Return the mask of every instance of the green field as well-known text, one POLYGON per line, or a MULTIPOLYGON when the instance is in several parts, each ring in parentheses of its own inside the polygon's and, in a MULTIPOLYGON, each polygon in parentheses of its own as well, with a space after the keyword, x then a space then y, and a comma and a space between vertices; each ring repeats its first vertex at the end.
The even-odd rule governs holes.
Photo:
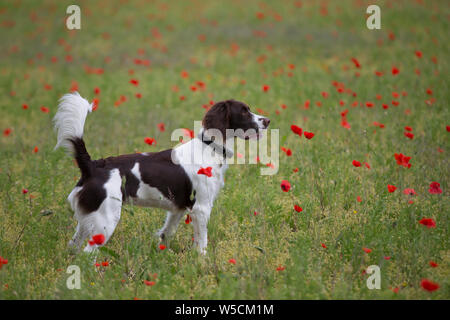
POLYGON ((381 9, 381 30, 367 30, 365 1, 105 1, 77 1, 81 9, 81 30, 68 31, 65 26, 66 8, 72 1, 2 1, 0 5, 0 131, 0 256, 9 262, 0 266, 0 299, 450 299, 449 195, 450 181, 449 43, 448 38, 450 10, 449 1, 376 1, 381 9), (177 145, 169 137, 174 128, 193 128, 195 120, 201 120, 209 103, 231 98, 247 102, 255 112, 266 114, 271 120, 271 129, 280 129, 280 147, 292 149, 292 157, 280 150, 280 166, 277 175, 262 176, 259 169, 265 164, 231 165, 227 172, 226 184, 214 206, 210 219, 208 253, 203 257, 192 249, 192 225, 182 222, 168 249, 160 251, 155 233, 164 224, 165 211, 124 204, 121 221, 105 250, 100 251, 97 262, 108 261, 109 266, 95 267, 91 256, 70 254, 67 244, 77 225, 66 199, 79 178, 79 171, 72 159, 61 150, 53 151, 56 141, 52 123, 59 97, 75 88, 89 100, 98 98, 98 109, 87 117, 84 139, 93 159, 126 153, 160 151, 177 145), (381 290, 368 290, 364 270, 370 265, 381 267, 381 290), (80 291, 66 288, 67 266, 78 265, 82 272, 80 291), (294 124, 316 135, 309 140, 294 134, 290 127, 294 124), (410 168, 396 164, 395 152, 411 157, 410 168), (440 289, 430 292, 420 286, 423 278, 439 284, 440 289), (439 182, 442 193, 429 193, 430 183, 439 182), (418 222, 423 218, 432 218, 437 225, 430 228, 418 222), (281 180, 287 180, 293 185, 289 192, 281 191, 281 180), (157 145, 145 145, 145 137, 156 138, 157 145), (405 125, 412 128, 413 140, 405 136, 405 125), (343 126, 341 112, 345 112, 350 129, 343 126), (414 188, 416 195, 404 194, 406 188, 414 188), (165 132, 158 130, 158 123, 165 123, 165 132), (294 205, 302 206, 303 212, 295 212, 294 205), (360 161, 362 167, 354 167, 352 160, 360 161), (387 184, 398 187, 389 193, 387 184), (155 281, 153 286, 145 285, 145 280, 155 281))

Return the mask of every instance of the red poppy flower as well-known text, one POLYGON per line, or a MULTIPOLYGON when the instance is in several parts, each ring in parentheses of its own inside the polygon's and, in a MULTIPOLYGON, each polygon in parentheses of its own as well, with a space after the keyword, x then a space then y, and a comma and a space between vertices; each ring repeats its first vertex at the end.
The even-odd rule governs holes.
POLYGON ((356 68, 360 68, 361 66, 359 62, 356 58, 351 58, 351 60, 354 64, 356 68))
POLYGON ((232 258, 233 259, 229 259, 229 263, 233 264, 234 266, 236 264, 236 260, 232 258))
POLYGON ((263 85, 262 88, 263 92, 265 92, 269 91, 270 87, 269 85, 263 85))
POLYGON ((414 189, 410 188, 407 188, 403 190, 403 193, 407 195, 417 195, 417 194, 414 189))
POLYGON ((0 256, 0 271, 2 268, 2 266, 8 264, 8 260, 0 256))
POLYGON ((151 286, 155 285, 155 281, 143 280, 145 281, 143 281, 145 285, 150 286, 151 286))
POLYGON ((357 196, 357 202, 362 202, 362 200, 360 196, 357 196))
POLYGON ((26 110, 30 107, 26 104, 23 104, 22 107, 23 110, 26 110))
POLYGON ((298 135, 301 136, 303 132, 302 128, 299 127, 295 125, 291 125, 291 128, 292 132, 293 132, 298 135))
POLYGON ((295 173, 299 171, 299 169, 298 168, 294 168, 293 171, 295 173))
POLYGON ((154 138, 146 137, 144 140, 145 143, 149 145, 151 145, 156 144, 156 140, 154 138))
POLYGON ((422 279, 421 283, 421 287, 425 290, 431 292, 432 292, 440 288, 439 284, 431 281, 427 279, 422 279))
POLYGON ((92 236, 92 240, 89 241, 89 243, 91 246, 95 244, 98 245, 102 245, 105 241, 105 236, 102 234, 97 234, 92 236))
POLYGON ((312 139, 313 138, 315 134, 314 133, 305 131, 304 134, 305 138, 310 139, 312 139))
POLYGON ((160 132, 164 132, 165 130, 165 124, 163 123, 158 123, 157 126, 160 132))
POLYGON ((365 253, 370 253, 373 251, 371 249, 363 247, 364 248, 362 248, 365 253))
POLYGON ((163 244, 160 244, 159 247, 160 250, 165 250, 166 248, 167 247, 163 244))
POLYGON ((109 262, 108 261, 104 261, 100 264, 105 267, 109 266, 109 262))
POLYGON ((450 127, 448 124, 446 127, 446 131, 449 132, 450 132, 450 127))
POLYGON ((435 223, 434 219, 430 218, 423 218, 418 222, 421 224, 427 227, 428 228, 435 228, 436 226, 436 221, 435 223))
POLYGON ((185 220, 185 223, 188 224, 193 221, 192 220, 192 219, 189 214, 188 214, 185 220))
POLYGON ((366 102, 366 106, 369 107, 373 107, 374 105, 374 103, 372 102, 366 102))
POLYGON ((394 156, 397 162, 397 164, 405 167, 409 168, 411 167, 411 163, 410 165, 409 160, 412 158, 406 156, 401 153, 399 154, 395 153, 394 156))
POLYGON ((302 212, 303 210, 300 206, 296 205, 294 205, 294 210, 297 212, 302 212))
POLYGON ((400 71, 399 70, 397 67, 393 66, 391 72, 392 70, 392 74, 395 75, 399 74, 400 71))
POLYGON ((142 94, 140 93, 136 93, 135 96, 136 98, 141 99, 142 98, 142 94))
POLYGON ((23 188, 22 190, 22 194, 27 194, 28 193, 28 189, 23 188))
POLYGON ((383 109, 387 109, 390 107, 386 104, 382 104, 383 109))
POLYGON ((50 109, 44 106, 42 106, 41 105, 40 110, 45 113, 49 113, 50 111, 50 109))
POLYGON ((429 193, 432 194, 440 194, 442 193, 442 189, 440 188, 440 184, 437 182, 433 182, 430 184, 429 193))
POLYGON ((410 132, 404 132, 404 134, 407 138, 412 139, 414 138, 414 134, 410 132))
POLYGON ((208 167, 206 168, 200 168, 197 173, 198 174, 202 174, 207 176, 208 177, 212 177, 212 171, 211 173, 212 167, 208 167))
POLYGON ((96 87, 94 88, 94 92, 96 95, 100 94, 100 88, 96 87))
POLYGON ((3 135, 6 137, 10 135, 12 131, 12 129, 8 128, 3 131, 3 135))
POLYGON ((352 161, 353 166, 358 167, 362 166, 361 165, 361 163, 359 161, 355 160, 352 161))
POLYGON ((39 149, 36 145, 33 150, 33 153, 37 153, 39 150, 39 149))
POLYGON ((412 131, 412 127, 408 126, 406 126, 403 128, 407 131, 411 132, 412 131))
POLYGON ((138 86, 139 85, 139 81, 136 79, 132 79, 128 82, 131 84, 135 86, 138 86))
POLYGON ((415 54, 418 58, 421 58, 423 54, 422 53, 422 52, 417 50, 416 49, 415 54))
POLYGON ((429 265, 434 268, 438 267, 438 264, 436 262, 432 261, 431 262, 430 260, 429 265))
POLYGON ((328 247, 323 243, 321 243, 321 246, 326 249, 328 247))
POLYGON ((286 153, 287 156, 291 156, 292 154, 292 153, 291 149, 286 149, 288 148, 281 147, 282 151, 286 153))
POLYGON ((282 180, 281 184, 281 188, 283 192, 288 192, 290 190, 291 186, 292 185, 288 182, 290 181, 284 180, 282 180))
POLYGON ((398 188, 393 185, 389 185, 388 183, 388 187, 387 185, 388 189, 388 190, 391 194, 392 193, 398 188))
POLYGON ((191 138, 194 138, 194 131, 186 128, 182 128, 184 136, 191 138))
POLYGON ((389 260, 392 258, 389 256, 385 256, 384 258, 385 260, 389 260))

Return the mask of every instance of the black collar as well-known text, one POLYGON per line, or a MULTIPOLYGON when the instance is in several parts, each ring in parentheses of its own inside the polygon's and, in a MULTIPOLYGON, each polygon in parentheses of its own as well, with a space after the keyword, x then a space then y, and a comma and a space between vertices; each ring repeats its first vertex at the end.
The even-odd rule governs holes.
POLYGON ((199 137, 202 142, 207 145, 212 147, 215 152, 222 155, 224 159, 229 158, 230 158, 233 156, 233 152, 229 150, 225 147, 216 143, 212 140, 204 135, 204 131, 202 131, 199 137))

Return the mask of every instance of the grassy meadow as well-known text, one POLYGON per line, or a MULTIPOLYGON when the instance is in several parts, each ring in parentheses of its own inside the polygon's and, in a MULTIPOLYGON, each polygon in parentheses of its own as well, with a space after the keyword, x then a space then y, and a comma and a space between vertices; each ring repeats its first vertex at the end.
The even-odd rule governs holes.
POLYGON ((0 9, 0 223, 0 299, 450 299, 449 196, 450 180, 449 41, 450 5, 448 1, 376 1, 381 9, 381 30, 369 30, 366 26, 367 1, 293 0, 269 1, 103 1, 76 1, 81 9, 81 29, 69 31, 65 26, 66 10, 71 1, 1 1, 0 9), (72 255, 66 246, 77 226, 66 198, 81 175, 73 160, 61 150, 53 151, 56 141, 52 123, 59 97, 74 89, 90 101, 96 99, 97 109, 87 117, 84 138, 92 159, 127 153, 160 151, 177 145, 169 138, 174 128, 193 128, 195 120, 201 120, 210 103, 232 98, 248 103, 254 112, 265 114, 271 119, 270 129, 280 129, 280 161, 277 175, 260 176, 260 168, 267 164, 231 165, 227 172, 225 186, 215 203, 210 219, 208 252, 204 258, 192 249, 192 226, 183 220, 169 248, 161 251, 155 233, 164 223, 165 211, 124 204, 120 223, 110 241, 97 257, 98 268, 86 254, 72 255), (81 267, 81 290, 69 290, 66 286, 68 265, 81 267), (381 289, 368 290, 366 268, 370 265, 381 267, 381 289), (292 124, 315 134, 311 140, 292 132, 292 124), (432 292, 423 287, 423 278, 440 286, 432 292), (282 180, 290 181, 291 189, 284 193, 280 187, 282 180), (156 145, 145 144, 145 137, 155 138, 156 145), (411 160, 400 159, 398 164, 394 154, 401 154, 411 160), (388 185, 397 189, 389 193, 388 185))

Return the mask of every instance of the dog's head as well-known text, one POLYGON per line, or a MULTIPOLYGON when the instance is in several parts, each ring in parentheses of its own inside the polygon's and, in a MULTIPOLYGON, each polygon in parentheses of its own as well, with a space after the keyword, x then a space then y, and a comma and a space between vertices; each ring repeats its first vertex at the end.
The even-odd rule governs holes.
POLYGON ((219 130, 224 138, 230 138, 226 136, 226 130, 230 129, 234 130, 234 136, 244 139, 248 139, 252 138, 259 139, 262 135, 262 130, 267 129, 271 120, 269 119, 251 112, 249 106, 242 102, 231 100, 227 100, 216 103, 205 115, 203 121, 203 126, 205 130, 214 129, 219 130))

